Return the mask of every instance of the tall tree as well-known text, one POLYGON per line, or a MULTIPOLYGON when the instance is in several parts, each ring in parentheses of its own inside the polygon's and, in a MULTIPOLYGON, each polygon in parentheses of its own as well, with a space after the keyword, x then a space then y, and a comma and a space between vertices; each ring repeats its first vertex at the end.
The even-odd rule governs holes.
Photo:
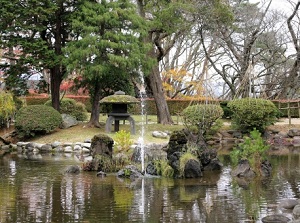
POLYGON ((300 83, 300 41, 299 43, 300 33, 299 29, 300 25, 300 20, 299 16, 300 8, 300 1, 298 0, 298 1, 294 6, 294 8, 290 16, 288 17, 287 22, 288 29, 292 40, 292 44, 295 50, 294 61, 291 67, 290 67, 288 76, 284 79, 282 86, 282 89, 279 94, 279 97, 284 98, 288 98, 299 97, 300 91, 299 93, 300 83))
POLYGON ((178 0, 174 1, 162 0, 161 1, 155 0, 137 0, 138 9, 140 15, 151 24, 148 31, 148 36, 144 39, 145 43, 152 43, 152 48, 148 53, 149 57, 156 60, 156 64, 152 68, 148 75, 146 75, 146 82, 151 92, 147 92, 153 96, 156 104, 157 112, 157 117, 158 123, 165 124, 171 124, 173 123, 165 97, 165 94, 160 74, 159 65, 163 58, 171 49, 176 41, 183 33, 186 28, 183 24, 183 14, 180 10, 184 10, 185 6, 182 1, 178 0), (165 37, 170 37, 170 41, 164 43, 165 37))
POLYGON ((47 70, 50 72, 51 91, 52 106, 59 111, 59 88, 64 76, 66 75, 66 68, 63 63, 63 55, 62 50, 69 38, 70 30, 70 21, 73 11, 76 10, 76 0, 43 0, 39 1, 33 0, 24 1, 14 0, 13 1, 1 0, 0 23, 1 36, 0 43, 2 48, 7 48, 11 49, 19 47, 18 55, 14 50, 9 50, 4 56, 8 58, 12 61, 7 72, 10 76, 20 78, 20 74, 25 73, 30 74, 30 70, 34 70, 38 71, 47 70))
MULTIPOLYGON (((94 1, 83 0, 79 10, 73 21, 74 34, 78 37, 77 41, 70 42, 66 50, 70 70, 76 70, 82 77, 88 87, 90 93, 92 104, 92 110, 90 120, 88 126, 99 126, 99 102, 101 95, 101 90, 107 86, 105 82, 106 78, 112 78, 119 79, 120 76, 127 76, 129 81, 130 75, 140 72, 142 68, 147 68, 146 57, 147 45, 143 44, 142 39, 145 34, 146 24, 136 12, 136 6, 128 0, 122 0, 110 1, 106 0, 94 1)), ((111 89, 116 91, 117 89, 111 89)))

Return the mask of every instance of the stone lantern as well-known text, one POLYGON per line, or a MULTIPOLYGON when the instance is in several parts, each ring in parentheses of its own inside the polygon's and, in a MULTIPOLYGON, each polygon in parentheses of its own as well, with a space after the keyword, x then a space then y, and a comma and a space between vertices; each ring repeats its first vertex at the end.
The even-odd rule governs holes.
POLYGON ((100 104, 111 104, 112 106, 112 112, 108 113, 108 117, 106 121, 105 130, 106 132, 110 133, 112 124, 114 121, 114 130, 115 132, 119 131, 119 124, 120 120, 125 120, 129 121, 130 125, 131 134, 135 134, 135 122, 133 118, 130 115, 127 110, 129 104, 139 103, 139 102, 135 97, 128 95, 124 94, 126 93, 122 91, 118 91, 113 95, 112 95, 105 97, 101 100, 100 99, 100 104))

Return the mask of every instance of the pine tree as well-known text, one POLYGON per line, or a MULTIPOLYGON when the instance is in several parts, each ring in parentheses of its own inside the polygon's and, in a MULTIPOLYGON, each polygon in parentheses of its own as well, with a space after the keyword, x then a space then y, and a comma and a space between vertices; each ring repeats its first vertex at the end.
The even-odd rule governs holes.
MULTIPOLYGON (((83 1, 79 11, 73 21, 73 25, 74 35, 78 36, 78 40, 67 45, 66 51, 68 58, 69 70, 75 70, 80 75, 90 93, 92 105, 92 111, 88 126, 99 126, 99 101, 101 97, 101 91, 104 87, 106 78, 113 76, 117 79, 121 76, 132 75, 140 71, 142 64, 146 61, 145 57, 147 50, 146 46, 141 40, 145 34, 146 25, 136 12, 135 5, 128 0, 122 0, 110 1, 103 0, 99 1, 83 1)), ((116 91, 120 89, 111 89, 116 91)))

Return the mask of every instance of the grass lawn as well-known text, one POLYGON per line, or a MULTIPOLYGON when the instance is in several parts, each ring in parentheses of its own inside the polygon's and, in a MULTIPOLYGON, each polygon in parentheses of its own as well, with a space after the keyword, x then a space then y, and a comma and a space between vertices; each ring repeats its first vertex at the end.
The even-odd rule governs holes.
MULTIPOLYGON (((79 124, 79 125, 66 129, 58 129, 50 134, 43 136, 36 137, 33 139, 27 140, 29 141, 41 143, 51 143, 55 141, 64 142, 82 142, 87 139, 91 139, 95 135, 101 133, 105 133, 105 122, 108 116, 100 115, 100 123, 104 123, 101 128, 87 128, 85 122, 79 124)), ((176 116, 172 117, 175 124, 173 125, 165 125, 157 124, 157 120, 156 116, 147 116, 147 125, 146 123, 145 116, 144 118, 140 115, 132 115, 136 123, 136 134, 130 136, 134 142, 138 142, 139 137, 141 136, 142 128, 143 126, 144 130, 144 143, 161 143, 168 142, 168 139, 163 139, 155 138, 151 135, 153 131, 166 131, 170 132, 182 129, 183 125, 178 121, 176 116), (144 119, 144 122, 141 121, 144 119), (141 124, 144 123, 144 125, 141 124)), ((120 121, 120 130, 125 130, 129 132, 130 128, 129 122, 126 121, 124 126, 123 121, 120 121)), ((107 134, 114 139, 115 133, 114 132, 107 134)))

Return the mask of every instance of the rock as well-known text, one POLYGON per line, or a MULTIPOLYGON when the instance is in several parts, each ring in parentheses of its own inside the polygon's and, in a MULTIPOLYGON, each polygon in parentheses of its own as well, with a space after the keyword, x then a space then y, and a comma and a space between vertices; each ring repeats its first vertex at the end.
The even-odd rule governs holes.
POLYGON ((81 146, 76 144, 74 147, 74 151, 78 151, 77 152, 81 151, 82 147, 81 146))
POLYGON ((293 146, 298 147, 300 146, 300 136, 294 136, 291 143, 292 143, 293 146))
POLYGON ((222 169, 223 165, 218 158, 215 158, 211 160, 208 164, 203 167, 203 170, 207 171, 211 171, 220 170, 222 169))
POLYGON ((122 168, 119 172, 118 170, 117 176, 123 178, 128 178, 133 179, 143 177, 143 174, 138 170, 136 166, 130 165, 126 166, 123 170, 122 168))
POLYGON ((271 163, 267 160, 265 160, 261 163, 260 170, 261 174, 263 177, 267 177, 271 176, 272 171, 272 167, 271 163))
POLYGON ((40 152, 48 152, 52 151, 52 146, 48 144, 43 144, 45 145, 42 145, 41 149, 40 147, 40 152))
POLYGON ((157 172, 157 170, 153 162, 152 162, 148 163, 148 164, 146 168, 146 173, 150 175, 158 175, 157 172))
POLYGON ((112 158, 112 156, 113 146, 114 142, 112 138, 105 134, 97 134, 99 135, 95 135, 92 139, 91 146, 91 153, 94 158, 97 155, 105 155, 111 158, 112 158))
POLYGON ((71 146, 67 146, 65 147, 64 148, 64 152, 67 153, 73 153, 73 148, 71 146))
POLYGON ((57 141, 54 142, 50 145, 54 148, 55 148, 62 145, 62 143, 57 141))
POLYGON ((102 171, 99 172, 95 175, 98 177, 106 177, 106 173, 102 171))
POLYGON ((82 151, 81 149, 82 153, 90 153, 90 149, 84 147, 83 149, 82 147, 82 151))
POLYGON ((250 178, 255 176, 256 175, 254 171, 251 168, 248 160, 244 159, 244 160, 239 161, 238 165, 231 173, 233 176, 238 177, 243 177, 250 178))
POLYGON ((295 219, 299 219, 300 217, 300 204, 297 204, 293 209, 293 215, 295 219))
POLYGON ((164 138, 162 139, 168 138, 168 134, 162 131, 153 131, 152 134, 153 137, 158 138, 164 138))
POLYGON ((84 148, 86 148, 90 149, 91 145, 91 143, 83 143, 80 145, 84 148))
POLYGON ((61 115, 62 117, 62 122, 60 126, 60 128, 64 129, 69 128, 73 126, 79 125, 78 124, 78 122, 75 117, 72 116, 67 114, 63 114, 61 115))
POLYGON ((204 166, 208 165, 211 161, 212 160, 216 158, 217 156, 217 151, 214 149, 205 149, 200 153, 199 157, 198 157, 201 162, 202 165, 204 166))
POLYGON ((197 178, 202 177, 201 166, 199 161, 194 159, 189 159, 191 160, 188 160, 184 167, 184 177, 187 178, 197 178))
POLYGON ((300 136, 300 129, 294 129, 296 128, 292 129, 289 129, 288 133, 286 134, 291 137, 297 136, 300 136))
POLYGON ((67 167, 68 168, 64 171, 67 173, 78 174, 80 171, 80 167, 76 165, 74 165, 67 167))
POLYGON ((287 217, 281 214, 273 214, 275 215, 270 215, 262 218, 262 222, 265 223, 286 223, 290 221, 291 220, 287 217))
POLYGON ((298 206, 298 201, 295 199, 286 199, 282 200, 279 204, 280 209, 281 208, 288 209, 293 209, 297 204, 298 206))

